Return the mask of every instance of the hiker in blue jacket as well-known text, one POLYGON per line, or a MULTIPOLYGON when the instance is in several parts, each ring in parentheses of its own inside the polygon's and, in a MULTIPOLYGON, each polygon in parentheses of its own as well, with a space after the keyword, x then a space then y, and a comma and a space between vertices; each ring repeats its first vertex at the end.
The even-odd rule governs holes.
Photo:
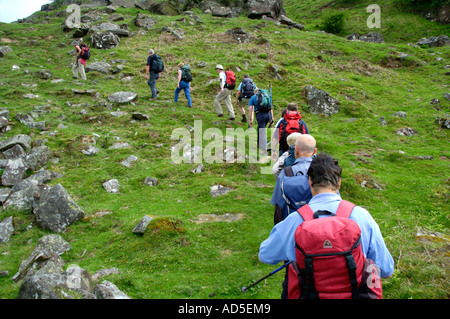
MULTIPOLYGON (((298 174, 300 171, 306 173, 308 170, 312 160, 317 151, 316 145, 316 141, 312 135, 307 134, 303 134, 298 136, 295 145, 295 155, 296 159, 292 166, 292 171, 294 176, 298 174)), ((275 206, 282 197, 281 185, 283 179, 286 175, 284 170, 281 170, 278 176, 274 189, 271 200, 271 204, 275 206)))
MULTIPOLYGON (((255 93, 250 99, 248 104, 249 106, 249 122, 248 127, 251 128, 253 127, 253 113, 255 113, 257 124, 257 133, 258 147, 265 153, 267 150, 267 137, 266 128, 269 123, 273 122, 273 109, 268 110, 262 110, 258 102, 258 93, 259 89, 255 93)), ((272 105, 272 98, 273 97, 269 96, 269 102, 268 100, 269 105, 272 105)))
MULTIPOLYGON (((314 212, 324 210, 335 214, 342 199, 338 193, 341 183, 341 169, 335 159, 330 155, 321 153, 313 159, 308 170, 309 181, 313 198, 310 200, 309 205, 314 212)), ((389 251, 386 246, 382 235, 378 225, 366 209, 356 205, 349 217, 359 225, 361 232, 361 246, 364 256, 373 260, 380 270, 380 277, 385 278, 392 276, 394 269, 394 261, 389 251)), ((283 261, 291 260, 295 261, 295 232, 297 228, 303 221, 301 215, 297 213, 292 213, 285 219, 273 227, 268 238, 261 243, 258 257, 261 262, 273 265, 283 261)), ((331 218, 326 216, 320 218, 331 218)))

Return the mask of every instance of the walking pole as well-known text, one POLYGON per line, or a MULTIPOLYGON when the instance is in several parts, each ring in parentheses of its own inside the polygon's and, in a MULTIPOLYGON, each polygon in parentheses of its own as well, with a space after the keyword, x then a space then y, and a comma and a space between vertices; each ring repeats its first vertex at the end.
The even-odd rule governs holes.
POLYGON ((270 273, 257 281, 249 286, 247 287, 242 287, 241 292, 246 293, 248 289, 254 286, 263 280, 271 276, 277 272, 283 269, 289 265, 292 261, 290 261, 286 263, 270 273))
MULTIPOLYGON (((270 101, 271 109, 273 109, 273 102, 272 89, 272 85, 273 84, 269 83, 270 93, 270 101)), ((273 117, 268 127, 268 128, 272 128, 271 127, 273 123, 273 117)))

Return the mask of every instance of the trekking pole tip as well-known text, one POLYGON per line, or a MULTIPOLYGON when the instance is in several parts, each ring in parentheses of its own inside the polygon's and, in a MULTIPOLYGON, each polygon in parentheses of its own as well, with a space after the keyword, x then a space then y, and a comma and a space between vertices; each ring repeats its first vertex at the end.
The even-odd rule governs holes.
POLYGON ((242 287, 241 292, 246 293, 247 291, 247 287, 242 287))

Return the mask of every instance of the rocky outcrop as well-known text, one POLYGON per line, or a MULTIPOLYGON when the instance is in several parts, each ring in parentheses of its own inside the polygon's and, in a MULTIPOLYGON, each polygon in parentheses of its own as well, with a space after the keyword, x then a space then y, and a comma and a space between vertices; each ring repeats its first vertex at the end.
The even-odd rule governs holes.
POLYGON ((42 228, 51 230, 57 233, 64 231, 68 226, 84 217, 84 212, 74 201, 61 184, 58 184, 45 190, 40 197, 39 203, 34 210, 36 216, 36 220, 42 228))
POLYGON ((326 92, 318 89, 308 84, 305 88, 304 93, 310 108, 310 112, 313 114, 324 114, 325 116, 329 116, 338 112, 339 110, 339 106, 340 102, 335 98, 331 96, 326 92))
POLYGON ((94 47, 98 49, 106 49, 104 50, 115 48, 120 45, 120 39, 118 35, 110 31, 107 31, 103 32, 96 32, 92 34, 90 38, 91 44, 94 47))
POLYGON ((441 47, 450 45, 450 38, 446 35, 441 35, 443 36, 435 37, 437 36, 432 36, 427 39, 428 38, 423 38, 417 42, 417 45, 421 46, 436 47, 441 47))
POLYGON ((282 0, 251 0, 248 6, 248 12, 247 16, 252 19, 258 19, 266 16, 274 19, 278 19, 282 15, 286 14, 284 9, 282 0))
POLYGON ((65 271, 63 270, 65 263, 61 256, 72 248, 68 242, 58 235, 48 235, 40 238, 36 246, 31 254, 26 260, 22 262, 17 273, 12 278, 13 281, 18 282, 23 280, 19 291, 18 299, 131 299, 126 294, 119 290, 117 286, 106 280, 100 283, 100 280, 106 275, 118 273, 117 268, 106 269, 102 269, 91 275, 88 271, 76 265, 69 265, 65 271))

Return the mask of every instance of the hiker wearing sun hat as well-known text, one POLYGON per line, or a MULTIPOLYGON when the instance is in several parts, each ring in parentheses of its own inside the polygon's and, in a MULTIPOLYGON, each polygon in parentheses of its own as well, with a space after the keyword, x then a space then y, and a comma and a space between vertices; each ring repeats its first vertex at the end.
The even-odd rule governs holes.
POLYGON ((220 89, 219 93, 216 96, 214 100, 214 107, 217 113, 217 117, 222 117, 223 113, 221 105, 221 101, 224 101, 225 105, 227 109, 231 120, 235 120, 235 115, 233 107, 231 100, 231 90, 227 87, 226 83, 227 77, 226 79, 226 74, 222 65, 218 64, 215 69, 219 73, 220 89))

